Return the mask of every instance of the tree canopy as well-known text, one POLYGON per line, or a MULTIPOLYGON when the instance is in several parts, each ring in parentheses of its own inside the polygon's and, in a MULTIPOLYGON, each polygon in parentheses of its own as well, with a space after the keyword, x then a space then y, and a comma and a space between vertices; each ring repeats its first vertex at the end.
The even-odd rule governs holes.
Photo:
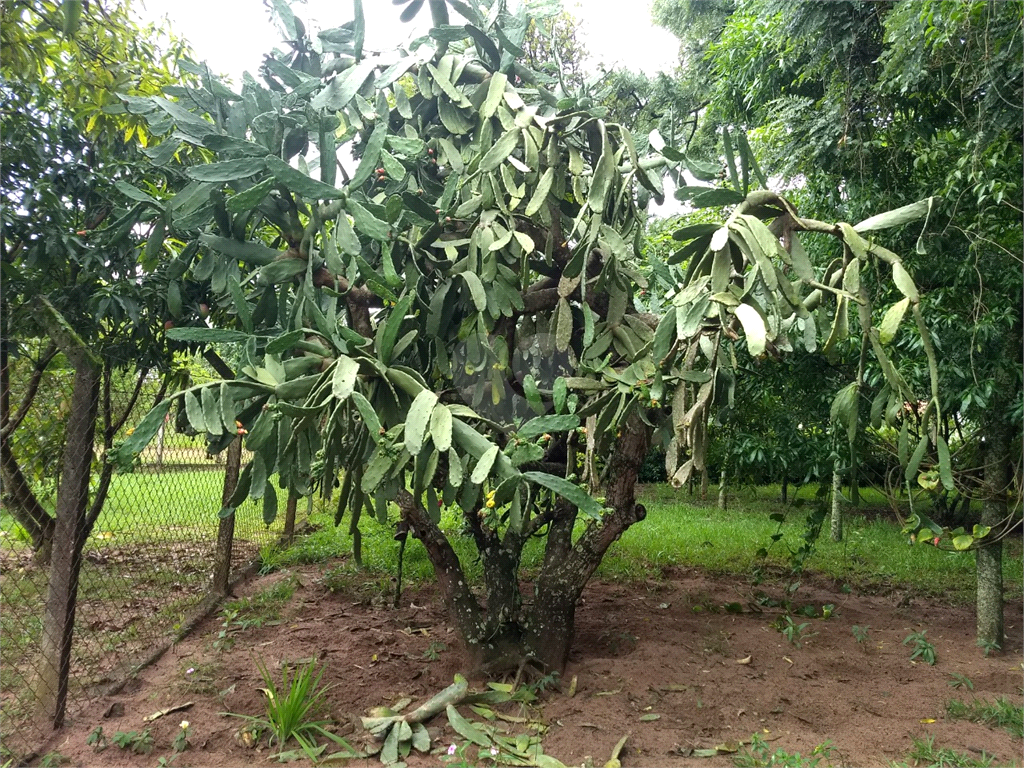
MULTIPOLYGON (((175 92, 179 99, 130 99, 126 108, 160 126, 174 124, 165 157, 187 144, 211 160, 187 169, 192 183, 160 209, 197 255, 181 278, 206 284, 236 328, 212 328, 198 315, 168 334, 185 342, 235 341, 242 349, 235 377, 178 394, 193 427, 223 449, 240 428, 253 455, 224 514, 248 497, 261 499, 267 521, 277 514, 278 493, 337 495, 337 519, 397 521, 397 537, 411 531, 427 550, 456 626, 481 663, 494 670, 529 660, 559 670, 566 662, 576 601, 610 544, 646 514, 633 495, 638 470, 653 439, 666 447, 669 474, 680 484, 706 461, 708 417, 715 403, 732 397, 737 344, 756 357, 832 345, 848 330, 848 313, 857 311, 890 386, 885 409, 894 414, 913 393, 891 364, 884 345, 904 313, 873 326, 868 272, 898 286, 907 315, 924 329, 917 286, 897 255, 880 244, 874 233, 924 216, 927 201, 850 225, 805 219, 782 197, 759 186, 749 151, 728 156, 734 189, 688 188, 696 205, 731 207, 726 220, 679 230, 667 274, 674 283, 662 314, 636 301, 647 283, 637 257, 646 218, 645 199, 663 196, 662 175, 686 168, 710 178, 718 171, 651 134, 642 153, 629 127, 606 119, 609 111, 588 95, 566 92, 557 78, 526 66, 522 58, 530 14, 495 4, 451 2, 468 23, 452 25, 445 2, 432 0, 430 35, 391 53, 367 53, 360 2, 351 21, 312 36, 285 2, 273 3, 292 50, 266 57, 260 81, 247 75, 238 94, 211 78, 175 92), (440 521, 447 510, 463 519, 484 561, 485 603, 476 598, 440 521), (517 570, 524 542, 545 534, 546 556, 530 602, 521 596, 517 570), (833 240, 843 254, 823 273, 815 270, 799 242, 803 235, 833 240)), ((126 463, 152 439, 171 401, 149 414, 116 453, 126 463)), ((857 389, 846 389, 838 407, 848 410, 857 389)), ((412 0, 404 15, 417 13, 423 3, 412 0)))

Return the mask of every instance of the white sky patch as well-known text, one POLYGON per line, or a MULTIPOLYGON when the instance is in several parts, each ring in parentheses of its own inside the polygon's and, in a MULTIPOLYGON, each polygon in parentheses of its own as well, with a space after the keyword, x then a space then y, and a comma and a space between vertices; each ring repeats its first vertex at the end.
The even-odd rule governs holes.
MULTIPOLYGON (((138 10, 144 22, 168 17, 173 31, 190 43, 198 59, 208 61, 213 71, 239 83, 244 70, 256 75, 264 54, 281 44, 279 33, 261 0, 144 0, 138 10)), ((618 66, 652 75, 660 71, 671 72, 677 61, 678 41, 667 31, 653 25, 650 12, 651 0, 638 0, 625 4, 618 0, 565 0, 564 7, 580 21, 582 39, 593 60, 610 68, 618 66)), ((424 9, 411 24, 402 24, 398 18, 401 8, 386 0, 363 0, 367 50, 386 50, 412 37, 424 34, 429 25, 429 14, 424 9)), ((348 0, 309 0, 293 3, 293 10, 309 29, 325 29, 339 26, 352 18, 352 3, 348 0)))

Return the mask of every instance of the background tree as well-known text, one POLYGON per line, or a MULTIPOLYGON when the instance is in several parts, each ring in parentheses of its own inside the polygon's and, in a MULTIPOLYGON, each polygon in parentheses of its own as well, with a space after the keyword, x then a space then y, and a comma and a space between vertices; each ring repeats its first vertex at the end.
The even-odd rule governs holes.
MULTIPOLYGON (((716 36, 706 37, 669 22, 692 4, 661 0, 662 17, 693 52, 692 76, 711 84, 707 113, 699 133, 714 137, 724 125, 746 128, 762 162, 794 181, 793 199, 808 213, 838 210, 851 219, 933 194, 938 196, 927 233, 916 240, 909 231, 900 244, 922 281, 923 305, 937 318, 931 340, 911 331, 893 339, 894 363, 907 381, 920 381, 931 375, 915 361, 928 340, 939 349, 942 442, 903 483, 934 488, 937 493, 980 501, 981 514, 945 529, 954 548, 979 547, 979 640, 991 646, 1001 643, 1000 533, 1008 530, 1007 489, 1020 486, 1013 469, 1019 456, 1021 384, 1021 39, 1021 3, 923 2, 793 4, 762 0, 735 3, 716 36), (948 474, 939 465, 947 450, 953 454, 948 474), (975 545, 972 532, 995 531, 975 545)), ((921 430, 912 415, 893 449, 908 457, 921 430)), ((878 426, 881 406, 861 406, 873 426, 878 426)), ((869 365, 865 378, 882 386, 878 371, 869 365)), ((942 529, 921 515, 910 524, 942 529)), ((879 306, 897 306, 901 296, 894 294, 879 306)))
MULTIPOLYGON (((277 516, 279 494, 338 493, 338 522, 348 513, 351 527, 366 513, 385 523, 398 511, 397 535, 413 534, 426 549, 453 622, 480 665, 492 673, 531 662, 550 670, 565 666, 577 600, 611 543, 647 514, 633 497, 637 474, 652 441, 665 445, 670 473, 678 484, 703 467, 712 406, 732 398, 736 343, 756 357, 816 346, 820 327, 842 336, 834 305, 868 305, 867 285, 856 282, 861 269, 886 269, 917 308, 915 285, 896 256, 866 236, 924 213, 921 205, 852 226, 806 220, 774 192, 701 188, 697 204, 734 206, 727 221, 681 229, 668 273, 675 285, 660 318, 636 301, 647 285, 637 255, 647 213, 637 204, 640 188, 657 193, 663 173, 693 161, 654 134, 642 156, 628 127, 603 120, 606 109, 545 83, 520 57, 530 17, 497 4, 457 4, 468 25, 452 26, 444 2, 431 2, 431 34, 411 49, 376 55, 364 53, 361 5, 350 23, 320 32, 315 46, 287 4, 274 4, 292 51, 266 58, 261 83, 248 76, 237 95, 208 80, 182 93, 173 110, 158 98, 129 107, 172 114, 179 138, 214 154, 216 161, 189 169, 194 184, 168 205, 174 227, 190 226, 200 257, 190 272, 240 319, 244 332, 199 328, 173 329, 172 337, 199 341, 237 339, 243 348, 238 378, 179 392, 189 420, 219 450, 233 440, 237 420, 254 455, 224 513, 248 497, 262 499, 267 521, 277 516), (837 286, 819 282, 796 237, 806 231, 836 240, 855 252, 837 286), (472 532, 483 565, 483 602, 474 592, 441 524, 447 508, 472 532), (545 537, 545 556, 529 600, 520 591, 519 566, 523 545, 531 536, 545 537), (584 458, 602 480, 603 498, 591 496, 578 480, 584 458), (181 199, 211 201, 206 217, 189 219, 181 199), (351 151, 355 168, 338 165, 341 148, 351 151), (592 416, 586 442, 578 429, 592 416)), ((125 463, 153 438, 169 402, 149 413, 117 453, 125 463)), ((911 395, 894 379, 893 399, 911 395)), ((424 4, 411 0, 406 17, 424 4)))
POLYGON ((180 79, 176 66, 183 45, 149 27, 141 30, 130 18, 128 8, 68 0, 64 2, 9 2, 0 9, 0 91, 3 95, 2 182, 5 196, 0 243, 3 292, 0 301, 0 468, 5 506, 28 533, 41 561, 50 560, 37 698, 41 711, 60 725, 67 690, 58 683, 69 661, 82 548, 104 504, 114 468, 93 450, 110 448, 154 373, 168 369, 173 358, 163 339, 164 325, 185 312, 193 297, 170 288, 169 277, 188 258, 167 228, 159 198, 167 192, 168 177, 154 170, 145 153, 155 127, 125 113, 121 100, 157 94, 180 79), (38 445, 39 410, 52 408, 65 414, 51 445, 38 445), (57 459, 35 462, 34 451, 49 450, 57 459), (124 384, 125 400, 117 403, 112 391, 124 384), (69 387, 53 398, 59 382, 69 387))
MULTIPOLYGON (((40 389, 69 415, 70 394, 55 397, 52 369, 68 366, 66 351, 60 348, 54 327, 72 328, 99 360, 95 398, 100 405, 99 443, 108 449, 138 398, 150 371, 166 366, 170 359, 161 339, 165 321, 182 311, 183 297, 166 295, 168 264, 159 257, 175 245, 161 222, 152 222, 162 181, 141 151, 152 137, 142 119, 125 115, 118 94, 154 94, 178 80, 174 62, 183 49, 172 38, 161 53, 153 29, 140 30, 130 21, 127 7, 108 9, 94 2, 88 11, 76 3, 5 3, 2 19, 3 162, 3 186, 9 202, 2 212, 3 324, 0 393, 0 446, 5 502, 46 560, 55 521, 44 500, 36 496, 45 478, 58 476, 64 427, 40 435, 31 415, 40 389), (37 463, 43 439, 56 439, 42 465, 37 463), (122 403, 112 402, 111 389, 124 388, 122 403), (138 233, 140 228, 154 232, 148 243, 138 233)), ((110 468, 98 468, 100 478, 87 515, 89 528, 101 510, 110 478, 110 468)))

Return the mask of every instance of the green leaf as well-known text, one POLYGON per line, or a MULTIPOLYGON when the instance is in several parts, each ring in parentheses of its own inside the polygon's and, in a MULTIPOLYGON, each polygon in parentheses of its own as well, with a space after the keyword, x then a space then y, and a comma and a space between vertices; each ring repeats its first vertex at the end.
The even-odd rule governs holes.
POLYGON ((671 306, 660 319, 656 330, 652 347, 652 357, 655 365, 660 366, 664 364, 665 360, 677 338, 677 310, 675 306, 671 306))
POLYGON ((696 208, 713 207, 738 204, 744 201, 743 195, 728 189, 711 189, 711 190, 697 194, 691 200, 692 205, 696 208))
POLYGON ((854 225, 853 229, 858 233, 869 232, 902 225, 924 217, 928 212, 932 202, 931 197, 899 208, 873 216, 854 225))
POLYGON ((377 166, 387 133, 388 126, 386 119, 381 119, 375 126, 366 144, 357 169, 350 182, 353 188, 361 186, 372 174, 377 166))
POLYGON ((278 506, 277 503, 277 494, 273 484, 269 482, 265 486, 263 497, 263 505, 262 514, 265 525, 270 526, 276 519, 278 506))
POLYGON ((250 177, 266 170, 266 163, 264 159, 253 157, 242 158, 211 163, 204 165, 198 165, 188 168, 187 175, 193 179, 204 182, 229 182, 250 177))
POLYGON ((580 421, 578 416, 571 414, 563 414, 559 415, 547 415, 534 418, 524 424, 517 432, 517 436, 522 439, 532 439, 546 433, 567 431, 579 427, 580 421))
POLYGON ((428 425, 438 400, 437 395, 430 390, 424 388, 414 399, 407 414, 404 428, 405 444, 408 451, 413 455, 418 455, 426 438, 428 425))
POLYGON ((527 206, 524 212, 526 216, 533 216, 539 211, 546 201, 553 183, 554 177, 554 167, 549 167, 541 177, 527 206))
POLYGON ((469 288, 474 306, 476 307, 477 311, 482 312, 486 310, 487 306, 486 292, 480 279, 474 272, 462 272, 461 275, 469 288))
POLYGON ((449 704, 446 708, 446 711, 449 722, 454 730, 465 739, 481 747, 490 747, 492 742, 490 738, 481 730, 469 721, 459 714, 453 705, 449 704))
POLYGON ((227 329, 196 327, 175 327, 166 332, 167 338, 178 341, 206 343, 212 344, 225 343, 237 343, 244 342, 250 337, 245 332, 227 329))
POLYGON ((184 398, 186 409, 186 415, 192 428, 201 434, 207 431, 207 429, 201 403, 192 390, 185 392, 184 398))
POLYGON ((749 352, 754 358, 760 355, 765 351, 767 333, 764 321, 760 314, 751 305, 741 304, 732 309, 739 319, 742 325, 749 352))
POLYGON ((919 301, 919 295, 915 284, 912 278, 900 262, 894 262, 892 266, 894 282, 902 294, 915 304, 919 301))
POLYGON ((63 35, 66 37, 73 37, 79 29, 81 17, 83 0, 63 0, 61 7, 61 11, 63 19, 62 28, 63 35))
POLYGON ((565 479, 546 473, 531 471, 523 474, 524 478, 528 480, 551 490, 574 505, 587 516, 596 519, 601 517, 603 510, 602 506, 580 487, 565 479))
POLYGON ((408 292, 402 297, 389 314, 382 329, 378 335, 380 360, 386 365, 390 365, 392 353, 406 315, 410 312, 414 297, 413 292, 408 292))
POLYGON ((206 427, 206 431, 213 435, 219 435, 223 434, 223 427, 220 416, 220 409, 218 404, 212 387, 206 387, 201 390, 201 402, 203 414, 203 419, 206 427))
POLYGON ((257 183, 245 190, 234 195, 227 199, 225 208, 231 213, 247 212, 257 207, 266 197, 274 186, 275 179, 271 177, 257 183))
POLYGON ((587 203, 591 210, 600 215, 604 210, 608 194, 613 182, 613 177, 616 173, 612 151, 609 140, 605 138, 603 144, 602 152, 595 168, 587 203))
POLYGON ((488 87, 487 95, 479 111, 480 116, 485 119, 492 117, 501 101, 508 81, 507 74, 500 72, 495 72, 491 77, 488 87))
POLYGON ((298 275, 303 274, 306 270, 308 264, 305 260, 286 257, 273 262, 262 267, 259 272, 257 283, 264 286, 288 282, 298 275))
POLYGON ((936 439, 937 451, 939 463, 939 472, 943 487, 948 491, 952 491, 955 489, 951 466, 950 452, 946 441, 942 435, 937 435, 936 439))
POLYGON ((162 204, 150 195, 122 180, 115 180, 114 185, 120 192, 133 201, 138 202, 147 203, 160 210, 164 209, 162 204))
POLYGON ((174 318, 179 318, 182 314, 182 303, 180 287, 177 281, 172 281, 168 283, 166 297, 167 308, 170 315, 174 318))
POLYGON ((291 191, 308 199, 337 199, 345 196, 346 192, 342 190, 314 179, 275 156, 268 156, 265 161, 267 168, 276 179, 291 191))
POLYGON ((421 723, 414 723, 412 726, 412 744, 413 748, 420 752, 425 753, 429 751, 430 747, 430 736, 425 726, 421 723))
POLYGON ((372 239, 383 242, 388 240, 391 228, 388 223, 379 219, 364 207, 355 201, 350 199, 345 202, 346 209, 352 216, 355 228, 372 239))
POLYGON ((496 460, 499 450, 498 446, 493 445, 483 453, 475 466, 470 478, 471 482, 478 485, 483 483, 489 474, 496 460))
POLYGON ((914 479, 926 452, 929 442, 927 434, 922 435, 918 444, 907 465, 905 472, 905 478, 908 482, 914 479))
POLYGON ((310 105, 315 110, 326 109, 332 111, 339 111, 349 104, 359 89, 376 67, 378 63, 375 59, 365 59, 354 66, 346 70, 329 83, 327 87, 311 100, 310 105))
POLYGON ((879 326, 879 341, 883 344, 887 344, 891 342, 895 336, 899 325, 910 303, 910 298, 905 298, 895 304, 887 310, 879 326))
POLYGON ((498 168, 516 148, 520 135, 520 129, 512 128, 504 133, 488 150, 481 159, 479 167, 482 172, 490 172, 498 168))
POLYGON ((381 425, 377 414, 375 410, 368 400, 359 391, 353 391, 351 397, 357 408, 364 424, 371 437, 376 444, 380 439, 381 425))
POLYGON ((442 452, 446 451, 450 448, 452 439, 452 418, 451 413, 447 406, 442 403, 438 403, 432 410, 430 422, 430 434, 435 446, 438 451, 442 452))
POLYGON ((236 404, 231 389, 231 383, 227 381, 222 381, 220 387, 220 416, 225 426, 225 431, 235 432, 237 419, 236 404))
POLYGON ((334 233, 336 245, 341 252, 351 256, 358 255, 361 253, 361 245, 348 219, 347 213, 343 212, 338 217, 334 233))
POLYGON ((712 223, 701 223, 684 227, 674 232, 672 236, 676 241, 687 241, 699 237, 713 234, 721 228, 720 225, 712 223))
POLYGON ((350 397, 354 392, 359 370, 358 362, 344 355, 340 355, 335 364, 335 368, 332 378, 332 394, 335 399, 343 401, 350 397))
POLYGON ((252 242, 243 242, 229 238, 220 237, 210 234, 201 234, 198 239, 203 245, 233 258, 257 265, 266 265, 277 259, 283 253, 260 243, 252 242))
POLYGON ((573 331, 573 321, 572 310, 566 299, 560 298, 557 305, 554 318, 555 334, 555 343, 556 349, 560 352, 565 352, 569 347, 573 331))
POLYGON ((125 466, 148 445, 157 434, 165 419, 175 398, 168 398, 157 404, 136 426, 133 431, 114 451, 120 466, 125 466))

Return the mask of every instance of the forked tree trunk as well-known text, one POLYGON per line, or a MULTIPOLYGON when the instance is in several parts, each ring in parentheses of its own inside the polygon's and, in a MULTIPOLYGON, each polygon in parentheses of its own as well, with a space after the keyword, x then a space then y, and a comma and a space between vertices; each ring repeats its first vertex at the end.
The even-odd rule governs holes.
POLYGON ((475 510, 467 510, 468 521, 484 563, 486 602, 482 605, 472 593, 456 553, 421 503, 406 491, 400 492, 396 502, 417 538, 421 540, 434 567, 440 589, 453 622, 462 637, 478 670, 492 675, 515 670, 520 665, 530 663, 546 671, 563 671, 573 641, 575 608, 586 585, 608 549, 626 529, 646 516, 646 510, 635 502, 635 485, 649 445, 649 432, 635 415, 624 426, 607 470, 606 506, 613 509, 600 520, 592 522, 574 544, 571 537, 578 510, 562 498, 550 510, 527 521, 522 531, 506 531, 504 537, 480 524, 475 510), (544 562, 533 588, 532 605, 523 600, 517 579, 523 543, 547 524, 548 530, 544 562))
POLYGON ((46 601, 44 608, 40 667, 35 693, 40 713, 58 727, 63 723, 67 693, 73 631, 82 552, 88 532, 88 495, 99 394, 99 371, 87 364, 76 365, 71 414, 67 426, 65 447, 62 459, 62 480, 57 502, 53 552, 46 601))

